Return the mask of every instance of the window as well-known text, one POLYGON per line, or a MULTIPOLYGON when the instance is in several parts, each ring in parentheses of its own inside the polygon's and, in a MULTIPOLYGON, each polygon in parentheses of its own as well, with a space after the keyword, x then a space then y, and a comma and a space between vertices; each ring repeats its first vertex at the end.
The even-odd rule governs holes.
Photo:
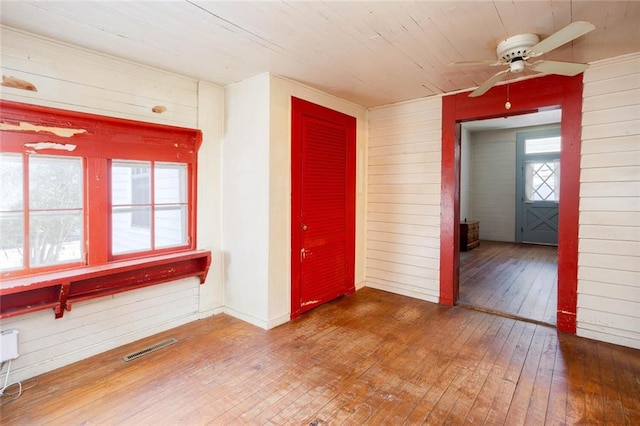
POLYGON ((525 161, 525 200, 529 202, 532 201, 550 201, 559 202, 560 169, 560 160, 553 160, 551 161, 525 161))
MULTIPOLYGON (((139 205, 149 205, 150 201, 150 167, 146 166, 142 167, 133 167, 130 175, 131 179, 131 204, 134 206, 139 205)), ((133 209, 131 217, 131 227, 150 229, 150 216, 147 209, 133 209)), ((117 176, 119 168, 117 164, 112 167, 112 200, 117 198, 121 189, 117 184, 121 176, 117 176), (118 178, 113 179, 113 175, 118 178)))
POLYGON ((0 159, 0 271, 24 268, 24 213, 23 190, 23 162, 20 154, 7 154, 1 153, 0 159))
POLYGON ((79 262, 84 259, 83 238, 83 205, 82 160, 77 158, 50 156, 29 156, 12 153, 1 153, 0 158, 1 177, 0 200, 0 271, 6 271, 39 268, 53 265, 79 262), (28 189, 25 196, 24 187, 28 189))
POLYGON ((560 136, 550 136, 552 137, 524 138, 524 166, 525 188, 525 202, 546 201, 559 202, 560 174, 560 163, 559 154, 561 150, 561 140, 560 136))
POLYGON ((195 174, 200 136, 199 131, 48 109, 17 104, 2 101, 2 116, 0 162, 0 272, 2 278, 7 278, 157 255, 195 249, 195 174), (18 123, 30 123, 23 130, 18 123))
POLYGON ((525 155, 532 154, 550 153, 561 152, 561 140, 559 136, 553 136, 555 137, 537 138, 529 138, 525 139, 525 155))
POLYGON ((202 135, 197 130, 144 123, 28 105, 0 100, 0 282, 0 319, 45 309, 53 309, 56 318, 60 318, 77 302, 189 277, 198 277, 204 284, 211 262, 211 251, 196 249, 196 186, 197 154, 202 135))
POLYGON ((188 243, 187 167, 184 163, 141 162, 114 160, 111 165, 111 188, 112 210, 111 214, 112 232, 112 254, 117 255, 134 252, 181 246, 188 243))

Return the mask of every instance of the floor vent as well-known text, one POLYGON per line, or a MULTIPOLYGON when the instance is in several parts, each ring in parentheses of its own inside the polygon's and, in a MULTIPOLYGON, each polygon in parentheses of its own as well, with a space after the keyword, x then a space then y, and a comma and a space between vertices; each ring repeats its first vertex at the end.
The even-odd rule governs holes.
POLYGON ((123 360, 127 362, 138 358, 158 350, 178 342, 174 337, 170 339, 166 340, 156 344, 143 349, 137 351, 123 357, 123 360))

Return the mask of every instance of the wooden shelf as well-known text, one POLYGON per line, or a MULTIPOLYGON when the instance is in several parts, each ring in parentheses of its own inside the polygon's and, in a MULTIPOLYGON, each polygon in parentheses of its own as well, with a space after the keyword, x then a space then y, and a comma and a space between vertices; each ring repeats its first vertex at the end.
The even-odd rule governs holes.
POLYGON ((53 308, 56 318, 61 318, 65 310, 70 311, 73 303, 189 277, 200 277, 200 285, 205 282, 211 261, 211 251, 194 250, 184 252, 116 262, 100 265, 67 270, 4 281, 0 285, 0 318, 6 318, 40 310, 53 308))

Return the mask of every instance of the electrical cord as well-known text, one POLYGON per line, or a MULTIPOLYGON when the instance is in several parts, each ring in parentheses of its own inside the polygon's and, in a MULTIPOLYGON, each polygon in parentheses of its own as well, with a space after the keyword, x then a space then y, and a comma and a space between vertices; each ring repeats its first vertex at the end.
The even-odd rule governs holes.
MULTIPOLYGON (((31 383, 27 386, 23 386, 22 382, 19 381, 8 384, 10 369, 11 371, 11 360, 9 360, 8 365, 7 371, 5 376, 4 385, 0 390, 0 407, 7 403, 14 401, 20 397, 25 390, 35 387, 37 383, 37 379, 33 379, 31 383), (8 391, 8 389, 14 387, 12 386, 17 386, 17 391, 8 391), (11 399, 4 399, 9 398, 11 399)), ((0 373, 4 368, 4 364, 7 362, 2 362, 0 365, 0 373)))
POLYGON ((16 400, 22 395, 23 389, 21 382, 18 381, 13 383, 9 385, 4 389, 0 395, 0 407, 8 403, 16 400), (6 392, 6 389, 17 384, 18 386, 18 392, 16 393, 6 392), (11 397, 11 399, 9 399, 5 400, 5 397, 11 397))
MULTIPOLYGON (((8 387, 8 383, 12 360, 10 359, 8 363, 8 366, 7 371, 5 377, 4 385, 0 391, 0 395, 4 394, 4 390, 8 387)), ((0 373, 4 368, 4 364, 5 366, 6 361, 2 361, 2 363, 0 363, 0 373)))

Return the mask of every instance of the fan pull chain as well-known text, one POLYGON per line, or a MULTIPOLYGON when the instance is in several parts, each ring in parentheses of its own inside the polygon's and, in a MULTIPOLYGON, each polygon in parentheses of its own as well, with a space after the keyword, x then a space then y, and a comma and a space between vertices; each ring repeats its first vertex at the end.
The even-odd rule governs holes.
POLYGON ((507 96, 505 104, 505 109, 508 110, 511 108, 511 104, 509 100, 509 83, 507 83, 507 87, 506 88, 507 92, 507 96))

